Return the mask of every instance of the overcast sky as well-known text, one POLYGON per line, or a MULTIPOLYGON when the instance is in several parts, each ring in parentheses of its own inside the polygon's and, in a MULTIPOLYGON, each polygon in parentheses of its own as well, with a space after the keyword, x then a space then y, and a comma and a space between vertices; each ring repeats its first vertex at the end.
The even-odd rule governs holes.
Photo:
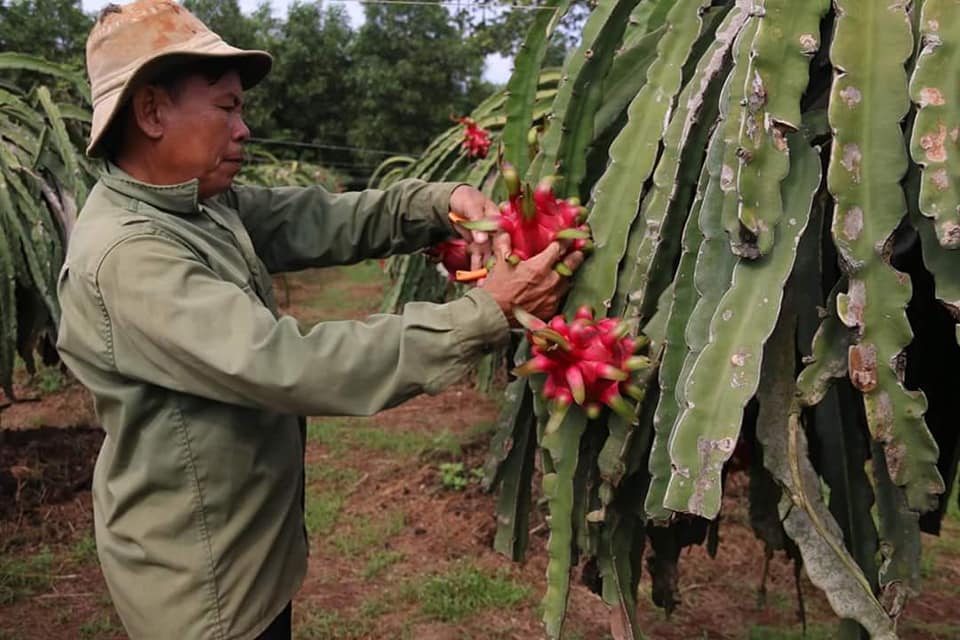
MULTIPOLYGON (((493 55, 487 57, 484 76, 486 80, 500 84, 505 84, 509 77, 512 61, 499 55, 493 55)), ((363 22, 364 18, 363 5, 359 2, 348 0, 332 0, 328 4, 342 4, 348 13, 351 23, 355 28, 363 22)), ((84 12, 95 12, 112 0, 81 0, 84 12)), ((291 0, 269 0, 275 15, 284 15, 291 0)), ((259 5, 259 0, 239 0, 240 7, 245 12, 251 12, 259 5)))

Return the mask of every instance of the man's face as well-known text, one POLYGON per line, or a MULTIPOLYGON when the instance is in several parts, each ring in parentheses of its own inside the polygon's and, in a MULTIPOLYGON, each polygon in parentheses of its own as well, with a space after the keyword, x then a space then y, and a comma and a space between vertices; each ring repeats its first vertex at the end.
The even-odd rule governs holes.
POLYGON ((242 119, 243 91, 239 75, 234 71, 230 71, 212 84, 201 74, 192 74, 180 82, 165 105, 162 151, 183 181, 199 178, 199 199, 208 198, 227 190, 242 166, 244 156, 243 145, 251 133, 242 119))

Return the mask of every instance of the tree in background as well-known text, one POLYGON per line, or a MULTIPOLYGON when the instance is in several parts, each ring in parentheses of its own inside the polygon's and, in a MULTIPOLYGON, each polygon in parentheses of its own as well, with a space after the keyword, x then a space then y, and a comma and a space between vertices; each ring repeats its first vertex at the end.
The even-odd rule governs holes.
POLYGON ((463 37, 444 8, 438 5, 386 5, 365 6, 366 21, 359 30, 352 50, 353 64, 353 96, 351 121, 348 134, 351 144, 357 147, 407 152, 423 149, 435 134, 451 124, 450 116, 468 111, 494 88, 482 81, 483 55, 479 47, 463 37))
MULTIPOLYGON (((528 5, 518 6, 512 2, 500 0, 489 0, 478 8, 474 3, 455 12, 457 22, 461 29, 484 54, 498 54, 508 58, 515 58, 524 39, 532 26, 538 10, 527 9, 528 5)), ((555 30, 551 33, 544 60, 544 67, 561 67, 567 54, 577 44, 583 25, 590 10, 588 0, 578 0, 573 2, 555 30)))
MULTIPOLYGON (((347 124, 352 116, 348 107, 352 100, 352 72, 351 46, 355 37, 344 9, 338 6, 325 8, 318 2, 295 2, 288 10, 287 19, 273 32, 267 48, 276 58, 274 70, 253 96, 255 103, 251 118, 264 130, 254 129, 255 137, 265 137, 268 131, 271 138, 323 144, 329 146, 347 146, 347 124)), ((319 158, 325 165, 350 165, 354 160, 348 151, 327 148, 319 150, 319 158)))
MULTIPOLYGON (((450 116, 469 112, 496 87, 482 80, 484 57, 491 52, 513 55, 536 12, 512 9, 503 0, 491 0, 489 13, 472 7, 450 12, 444 5, 367 5, 366 23, 353 31, 342 6, 326 7, 319 0, 295 1, 284 17, 275 17, 269 2, 264 1, 250 14, 243 13, 237 0, 184 0, 184 5, 230 43, 238 47, 265 49, 275 56, 273 73, 247 96, 246 116, 251 130, 274 157, 315 162, 351 175, 348 187, 362 186, 384 155, 371 149, 419 153, 432 138, 451 125, 450 116)), ((85 40, 96 16, 83 13, 79 0, 0 0, 0 50, 30 53, 83 69, 85 40)), ((548 54, 548 65, 559 65, 570 42, 561 34, 577 32, 576 24, 565 31, 562 24, 548 54)), ((34 79, 8 70, 0 79, 27 87, 34 79)))

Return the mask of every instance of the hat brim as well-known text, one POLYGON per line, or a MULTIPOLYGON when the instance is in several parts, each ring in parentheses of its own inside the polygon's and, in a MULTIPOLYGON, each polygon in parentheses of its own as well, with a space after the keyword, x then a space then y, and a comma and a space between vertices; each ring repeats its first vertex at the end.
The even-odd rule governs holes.
POLYGON ((206 51, 198 51, 195 47, 188 50, 181 49, 165 51, 144 61, 129 77, 127 81, 115 91, 104 96, 94 104, 91 127, 90 141, 86 149, 86 155, 90 157, 101 157, 102 150, 99 145, 112 122, 135 89, 143 82, 156 77, 176 68, 183 68, 185 72, 189 72, 190 64, 205 59, 219 59, 235 61, 235 68, 240 77, 242 87, 245 91, 259 83, 271 71, 273 59, 266 51, 237 49, 221 41, 206 51))

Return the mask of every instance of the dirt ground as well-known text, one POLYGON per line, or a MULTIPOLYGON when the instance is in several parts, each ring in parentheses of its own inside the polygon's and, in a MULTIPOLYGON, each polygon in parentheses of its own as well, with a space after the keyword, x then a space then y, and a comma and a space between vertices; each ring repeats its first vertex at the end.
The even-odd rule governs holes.
MULTIPOLYGON (((539 608, 545 582, 547 529, 543 512, 533 513, 531 547, 524 563, 514 563, 491 550, 495 527, 495 497, 482 492, 472 471, 483 464, 497 407, 495 399, 478 393, 467 382, 434 397, 420 397, 371 419, 318 419, 311 421, 308 449, 308 516, 312 547, 309 573, 295 602, 295 638, 328 640, 406 638, 418 640, 449 640, 495 638, 523 640, 543 637, 539 608)), ((65 375, 47 372, 41 381, 21 378, 20 395, 38 399, 16 404, 0 413, 0 640, 111 639, 125 637, 98 569, 92 534, 90 475, 101 438, 89 396, 65 375)), ((762 546, 749 528, 744 478, 732 475, 726 490, 718 556, 712 560, 701 546, 685 551, 680 564, 681 605, 669 620, 651 604, 649 575, 641 581, 639 616, 647 638, 670 640, 707 639, 787 639, 804 637, 798 620, 792 564, 779 555, 772 560, 765 607, 758 606, 757 592, 763 560, 762 546)), ((947 520, 943 538, 924 536, 923 595, 911 601, 899 627, 902 638, 924 640, 960 638, 960 520, 947 520)), ((375 310, 384 283, 375 264, 347 269, 310 272, 277 280, 278 297, 305 327, 325 318, 360 318, 375 310)), ((564 637, 573 640, 608 639, 608 611, 599 598, 574 579, 564 637)), ((800 581, 807 612, 808 638, 835 638, 836 620, 821 593, 805 577, 800 581)))

